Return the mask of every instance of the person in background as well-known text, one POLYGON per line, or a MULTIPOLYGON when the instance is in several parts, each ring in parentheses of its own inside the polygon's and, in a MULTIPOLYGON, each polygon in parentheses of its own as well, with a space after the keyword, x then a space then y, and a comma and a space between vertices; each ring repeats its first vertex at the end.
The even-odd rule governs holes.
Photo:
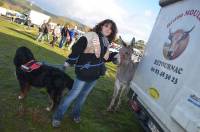
POLYGON ((16 14, 12 14, 11 21, 14 22, 15 22, 16 16, 16 14))
POLYGON ((75 41, 79 39, 81 36, 77 31, 75 34, 75 41))
MULTIPOLYGON (((41 39, 43 39, 43 35, 46 21, 44 21, 42 25, 39 27, 39 31, 38 36, 36 40, 37 41, 41 41, 41 39)), ((43 41, 44 40, 42 40, 42 41, 43 41)))
POLYGON ((52 45, 53 48, 54 46, 61 34, 60 25, 61 24, 57 24, 54 28, 53 33, 52 31, 53 36, 53 40, 49 43, 52 45))
MULTIPOLYGON (((51 30, 51 26, 50 25, 51 20, 50 18, 48 22, 44 24, 44 28, 43 35, 42 37, 45 37, 46 36, 48 43, 50 41, 49 36, 49 34, 51 30)), ((44 39, 42 39, 42 40, 43 40, 44 39)))
POLYGON ((110 19, 106 19, 98 24, 94 27, 92 32, 88 32, 83 36, 79 38, 72 47, 72 52, 68 57, 64 65, 65 68, 75 65, 75 69, 76 77, 72 88, 68 93, 62 100, 58 107, 55 111, 53 115, 52 126, 55 127, 59 127, 66 111, 67 111, 69 107, 76 98, 72 112, 72 117, 75 122, 78 123, 80 122, 80 113, 81 109, 85 102, 88 96, 91 92, 96 84, 97 81, 100 77, 101 76, 105 75, 106 70, 105 65, 104 63, 110 61, 116 61, 116 57, 117 53, 111 54, 110 54, 109 50, 109 46, 110 44, 114 39, 117 33, 117 27, 115 23, 111 20, 110 19))
POLYGON ((27 22, 28 29, 30 29, 31 25, 31 21, 30 17, 28 17, 27 22))
POLYGON ((61 39, 59 44, 59 48, 62 48, 63 46, 66 42, 67 40, 68 42, 70 38, 69 31, 69 27, 70 26, 66 25, 62 28, 61 33, 61 39))
POLYGON ((75 35, 77 31, 75 30, 77 30, 77 26, 76 26, 69 31, 70 39, 70 43, 68 49, 69 51, 71 49, 76 39, 75 40, 75 35))

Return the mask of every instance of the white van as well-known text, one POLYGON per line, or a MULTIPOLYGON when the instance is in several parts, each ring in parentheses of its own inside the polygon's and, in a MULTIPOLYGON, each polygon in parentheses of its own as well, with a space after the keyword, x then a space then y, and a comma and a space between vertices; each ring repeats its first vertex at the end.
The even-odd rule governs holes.
POLYGON ((0 7, 0 16, 6 16, 7 9, 2 7, 0 7))
POLYGON ((130 101, 130 106, 146 131, 161 132, 161 131, 170 132, 200 132, 200 59, 199 55, 200 51, 200 0, 160 0, 161 9, 149 39, 145 51, 144 56, 137 69, 134 78, 131 83, 131 89, 129 93, 130 101))
POLYGON ((48 21, 50 18, 51 17, 47 15, 36 11, 35 10, 31 10, 28 14, 28 18, 31 22, 31 24, 39 26, 43 24, 43 23, 48 21))

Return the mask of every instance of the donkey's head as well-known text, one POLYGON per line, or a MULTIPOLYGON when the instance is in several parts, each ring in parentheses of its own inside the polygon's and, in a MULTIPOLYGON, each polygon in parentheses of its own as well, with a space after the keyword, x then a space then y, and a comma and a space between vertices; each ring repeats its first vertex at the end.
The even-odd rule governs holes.
POLYGON ((119 51, 120 59, 120 63, 121 65, 130 63, 131 61, 132 63, 132 59, 133 49, 135 45, 135 38, 133 37, 132 41, 129 43, 124 42, 121 37, 120 35, 119 40, 120 38, 120 44, 122 47, 119 51))

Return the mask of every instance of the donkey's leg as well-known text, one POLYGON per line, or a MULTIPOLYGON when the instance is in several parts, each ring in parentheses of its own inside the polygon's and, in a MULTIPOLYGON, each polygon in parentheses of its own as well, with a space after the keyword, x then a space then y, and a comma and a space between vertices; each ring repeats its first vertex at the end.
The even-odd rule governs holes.
POLYGON ((113 106, 114 106, 115 102, 116 99, 120 90, 120 86, 121 88, 119 80, 117 79, 116 78, 114 90, 113 94, 112 99, 108 108, 107 107, 107 111, 111 111, 113 106))
POLYGON ((127 96, 129 92, 131 87, 130 88, 130 84, 129 82, 126 86, 125 91, 125 96, 127 96))
POLYGON ((122 97, 123 94, 125 90, 128 86, 129 85, 123 84, 121 90, 119 97, 118 102, 115 108, 115 112, 116 111, 118 110, 121 103, 122 97))

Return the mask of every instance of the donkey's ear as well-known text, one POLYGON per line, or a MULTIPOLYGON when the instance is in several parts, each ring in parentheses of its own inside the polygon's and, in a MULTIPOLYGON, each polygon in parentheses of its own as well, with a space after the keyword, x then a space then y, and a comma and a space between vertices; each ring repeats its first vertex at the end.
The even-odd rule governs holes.
POLYGON ((119 36, 119 41, 121 46, 123 46, 127 47, 126 43, 122 40, 121 36, 119 36))
POLYGON ((135 37, 133 37, 130 43, 130 46, 133 47, 135 46, 135 37))
POLYGON ((135 44, 135 38, 134 36, 130 43, 129 47, 132 48, 134 48, 135 44))

